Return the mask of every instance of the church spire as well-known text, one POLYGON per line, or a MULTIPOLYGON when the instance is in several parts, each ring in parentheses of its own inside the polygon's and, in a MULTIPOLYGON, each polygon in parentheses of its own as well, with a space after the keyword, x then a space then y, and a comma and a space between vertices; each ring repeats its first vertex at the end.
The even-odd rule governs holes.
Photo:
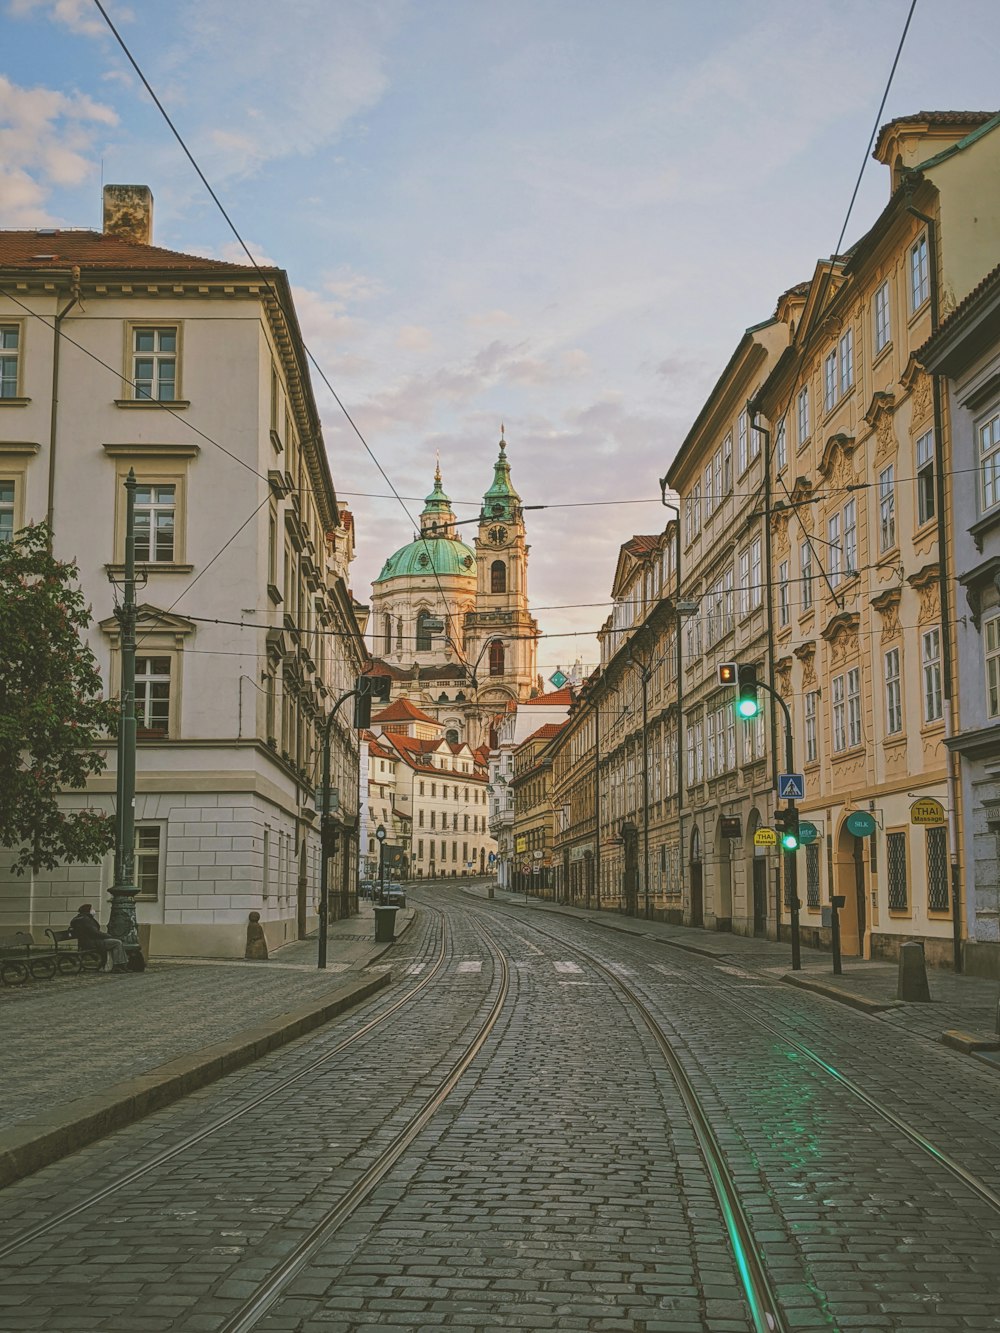
POLYGON ((437 537, 455 537, 454 526, 457 518, 452 509, 450 499, 443 490, 440 463, 440 455, 436 452, 436 462, 432 492, 426 498, 424 508, 420 517, 420 530, 422 536, 437 537))
POLYGON ((484 495, 482 521, 490 522, 501 518, 509 522, 519 517, 520 497, 512 485, 510 477, 510 467, 506 454, 505 426, 501 422, 501 435, 499 443, 499 455, 494 467, 494 476, 493 483, 484 495))

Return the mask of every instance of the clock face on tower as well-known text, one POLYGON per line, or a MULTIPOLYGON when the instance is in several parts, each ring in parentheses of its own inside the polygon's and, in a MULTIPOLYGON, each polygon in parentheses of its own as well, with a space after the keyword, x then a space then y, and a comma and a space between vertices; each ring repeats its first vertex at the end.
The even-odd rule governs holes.
POLYGON ((489 540, 496 545, 501 545, 507 540, 507 531, 505 527, 501 526, 495 526, 488 532, 489 540))

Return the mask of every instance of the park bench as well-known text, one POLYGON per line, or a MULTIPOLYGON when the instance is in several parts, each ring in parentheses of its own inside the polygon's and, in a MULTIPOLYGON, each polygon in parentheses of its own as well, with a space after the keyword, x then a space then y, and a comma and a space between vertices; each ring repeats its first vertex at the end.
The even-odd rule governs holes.
POLYGON ((0 985, 20 986, 30 979, 50 979, 58 973, 64 975, 76 975, 82 970, 96 970, 102 966, 103 960, 98 950, 78 949, 74 940, 74 948, 60 947, 73 938, 68 931, 45 930, 52 944, 37 945, 30 933, 21 931, 0 940, 0 985))

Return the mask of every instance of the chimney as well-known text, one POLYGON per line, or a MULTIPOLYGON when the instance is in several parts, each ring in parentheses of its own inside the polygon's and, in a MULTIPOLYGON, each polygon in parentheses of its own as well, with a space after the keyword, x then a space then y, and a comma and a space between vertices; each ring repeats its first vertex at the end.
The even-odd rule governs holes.
POLYGON ((152 243, 153 196, 148 186, 140 185, 105 185, 103 193, 103 233, 131 243, 147 245, 152 243))

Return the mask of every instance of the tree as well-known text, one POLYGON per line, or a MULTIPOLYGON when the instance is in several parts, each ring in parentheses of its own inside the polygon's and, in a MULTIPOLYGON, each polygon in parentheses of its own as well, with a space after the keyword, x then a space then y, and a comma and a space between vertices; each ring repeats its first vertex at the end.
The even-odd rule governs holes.
POLYGON ((59 808, 60 791, 84 788, 89 776, 102 772, 107 763, 103 742, 117 730, 117 705, 102 698, 103 685, 95 656, 79 636, 90 625, 90 614, 77 583, 78 566, 55 559, 50 550, 48 528, 33 524, 0 545, 0 846, 19 849, 12 868, 20 875, 28 869, 51 869, 63 861, 94 862, 114 845, 114 820, 99 810, 67 811, 59 808))

